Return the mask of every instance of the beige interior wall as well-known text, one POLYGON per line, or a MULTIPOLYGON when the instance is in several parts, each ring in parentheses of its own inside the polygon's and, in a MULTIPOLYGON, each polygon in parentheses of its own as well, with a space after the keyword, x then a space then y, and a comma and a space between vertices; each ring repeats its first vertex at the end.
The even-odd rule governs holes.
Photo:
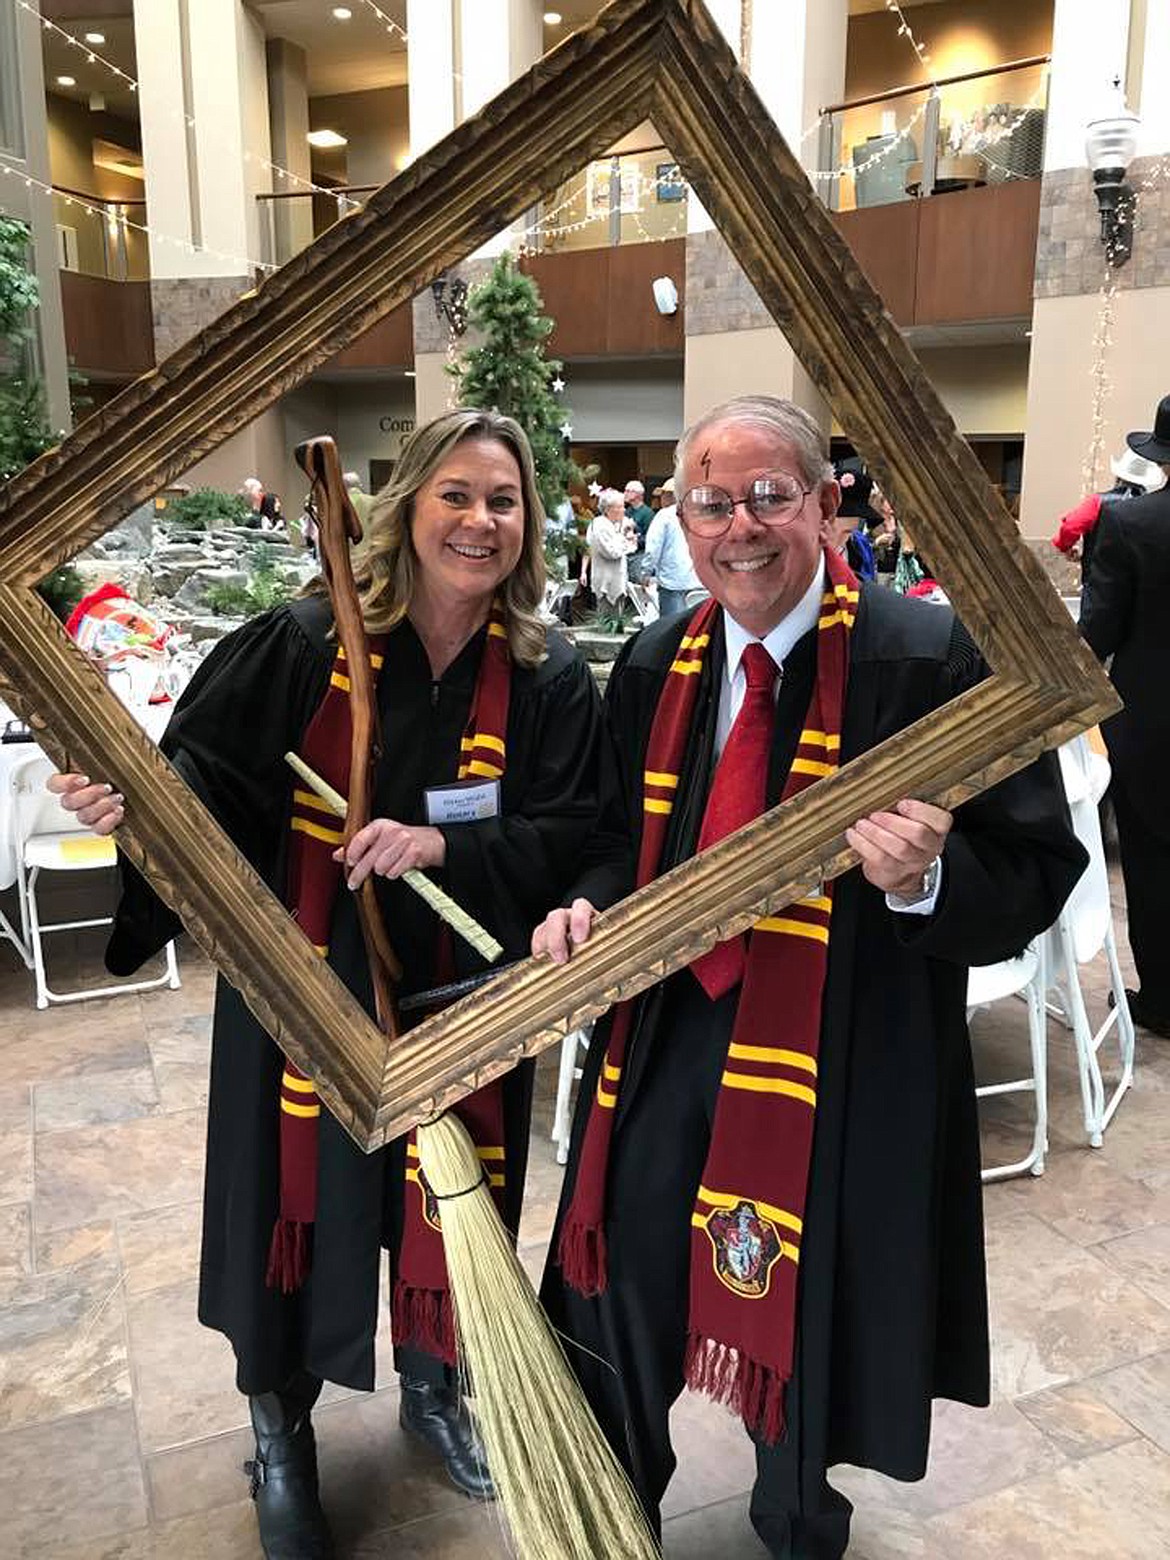
MULTIPOLYGON (((1060 516, 1083 495, 1083 467, 1093 442, 1093 400, 1094 339, 1102 305, 1098 295, 1082 295, 1035 301, 1021 516, 1021 532, 1030 538, 1051 535, 1060 516)), ((1115 299, 1112 339, 1104 364, 1110 388, 1104 403, 1104 444, 1090 487, 1097 489, 1112 484, 1107 460, 1122 449, 1127 431, 1151 428, 1157 403, 1170 389, 1170 286, 1118 292, 1115 299)))
POLYGON ((444 413, 452 403, 455 382, 445 371, 447 357, 445 352, 416 352, 414 361, 416 376, 414 383, 415 393, 416 419, 420 425, 444 413))
POLYGON ((1023 437, 1026 425, 1029 354, 1027 342, 1003 345, 920 349, 917 355, 961 433, 970 437, 1023 437))
POLYGON ((689 335, 686 339, 684 390, 684 426, 688 426, 712 408, 735 396, 753 393, 766 393, 791 399, 817 417, 828 432, 829 413, 823 398, 793 353, 778 326, 759 329, 689 335))
MULTIPOLYGON (((348 145, 343 150, 346 182, 355 185, 379 185, 391 179, 404 165, 409 152, 409 133, 407 88, 403 86, 334 96, 311 98, 308 106, 312 129, 330 128, 347 137, 348 145)), ((324 163, 314 157, 314 166, 324 167, 324 163)))
MULTIPOLYGON (((107 112, 91 112, 85 104, 53 93, 45 95, 51 178, 54 185, 111 200, 143 201, 146 183, 93 163, 93 143, 96 138, 139 152, 141 141, 138 124, 107 112)), ((89 216, 80 204, 67 205, 61 196, 54 201, 55 220, 77 231, 79 269, 90 274, 101 274, 104 268, 103 216, 89 216)), ((146 243, 144 235, 131 227, 125 232, 130 276, 146 274, 146 243)), ((145 206, 131 207, 129 219, 140 226, 146 223, 145 206)))
MULTIPOLYGON (((1053 0, 945 0, 941 3, 915 7, 907 12, 914 34, 930 54, 930 66, 937 78, 987 68, 1004 62, 1050 52, 1052 38, 1053 0)), ((852 99, 904 85, 924 83, 927 78, 906 39, 898 34, 897 19, 885 9, 851 17, 848 32, 845 98, 852 99)))
POLYGON ((280 404, 265 412, 184 473, 178 480, 190 487, 211 487, 227 492, 237 492, 246 477, 257 476, 268 488, 278 492, 284 506, 299 511, 300 491, 282 491, 281 483, 289 476, 286 466, 286 432, 280 404))

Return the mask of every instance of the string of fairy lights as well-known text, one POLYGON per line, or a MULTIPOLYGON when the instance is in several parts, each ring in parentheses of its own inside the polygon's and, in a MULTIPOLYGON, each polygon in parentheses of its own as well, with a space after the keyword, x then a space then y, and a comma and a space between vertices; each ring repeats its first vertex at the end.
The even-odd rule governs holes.
MULTIPOLYGON (((11 177, 26 187, 105 221, 112 234, 118 225, 189 256, 202 255, 244 269, 271 273, 277 265, 191 241, 132 220, 116 204, 67 195, 28 173, 22 164, 0 152, 0 187, 11 177)), ((1117 288, 1117 276, 1107 260, 1093 340, 1091 439, 1082 469, 1086 492, 1094 486, 1106 451, 1106 412, 1113 387, 1109 373, 1117 288)), ((537 247, 554 247, 596 224, 610 223, 612 214, 607 200, 569 220, 556 220, 580 204, 589 205, 589 172, 559 197, 553 208, 542 207, 537 220, 512 233, 510 245, 523 253, 537 247)), ((649 229, 643 217, 643 197, 661 192, 662 168, 649 177, 638 168, 619 175, 619 215, 630 218, 641 242, 665 242, 686 232, 686 186, 673 164, 667 180, 681 192, 678 215, 669 227, 649 229)), ((18 8, 80 55, 87 64, 99 67, 131 94, 139 93, 139 81, 101 52, 100 46, 78 37, 41 12, 34 0, 16 0, 18 8)), ((884 143, 858 162, 809 172, 809 179, 819 187, 867 173, 895 155, 923 118, 928 98, 884 143)), ((338 203, 339 214, 362 203, 345 192, 318 183, 250 150, 243 157, 285 187, 306 195, 326 195, 338 203)), ((937 97, 939 89, 928 46, 917 36, 900 0, 885 0, 885 8, 925 74, 931 96, 937 97)), ((1151 162, 1134 186, 1135 206, 1170 176, 1169 153, 1151 162)), ((357 0, 397 44, 409 45, 408 31, 374 0, 357 0)), ((1009 135, 1043 96, 1043 83, 1033 97, 984 139, 990 144, 1009 135)), ((744 0, 739 53, 746 69, 751 58, 752 0, 744 0)), ((801 147, 822 127, 819 114, 800 136, 801 147)), ((197 128, 195 115, 173 110, 190 131, 197 128)), ((982 143, 978 136, 967 148, 978 152, 982 143)), ((1022 176, 1006 170, 1003 177, 1022 176)))

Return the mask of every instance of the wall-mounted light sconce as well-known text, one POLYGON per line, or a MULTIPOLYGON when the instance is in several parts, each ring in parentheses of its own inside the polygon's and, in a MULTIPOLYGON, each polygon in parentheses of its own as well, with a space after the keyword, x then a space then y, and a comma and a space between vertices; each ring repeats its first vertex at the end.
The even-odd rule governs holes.
POLYGON ((679 298, 677 287, 670 277, 664 276, 656 279, 652 282, 652 290, 656 308, 661 315, 668 316, 674 315, 677 311, 679 298))
POLYGON ((1090 122, 1087 129, 1086 152, 1101 220, 1101 240, 1111 264, 1119 267, 1131 256, 1133 240, 1134 192, 1125 182, 1126 172, 1136 153, 1139 120, 1126 106, 1119 78, 1113 81, 1109 110, 1090 122))
POLYGON ((449 278, 441 276, 432 281, 431 288, 438 318, 446 319, 452 332, 459 337, 466 332, 467 325, 467 303, 468 285, 459 275, 449 278))

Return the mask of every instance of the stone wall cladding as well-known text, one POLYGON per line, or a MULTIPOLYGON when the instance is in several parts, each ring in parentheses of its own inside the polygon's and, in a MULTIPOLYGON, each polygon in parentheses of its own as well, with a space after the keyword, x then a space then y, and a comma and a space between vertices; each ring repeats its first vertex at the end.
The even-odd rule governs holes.
POLYGON ((773 326, 774 322, 723 238, 717 231, 709 230, 688 236, 686 244, 686 335, 695 335, 758 329, 773 326))
POLYGON ((246 275, 202 278, 156 278, 151 281, 152 312, 156 359, 159 363, 228 309, 240 296, 255 284, 246 275))
MULTIPOLYGON (((438 315, 429 286, 413 300, 414 349, 416 354, 446 352, 449 340, 449 328, 446 319, 438 315)), ((493 261, 486 259, 466 260, 451 268, 448 276, 460 276, 470 288, 490 274, 493 261)), ((456 340, 457 351, 476 344, 478 339, 473 331, 456 340)))
MULTIPOLYGON (((1047 172, 1042 181, 1034 292, 1038 299, 1098 293, 1105 281, 1105 254, 1099 238, 1100 222, 1090 174, 1084 167, 1047 172)), ((1157 157, 1137 158, 1128 171, 1127 182, 1137 193, 1132 256, 1114 275, 1119 290, 1170 286, 1170 175, 1157 157)))

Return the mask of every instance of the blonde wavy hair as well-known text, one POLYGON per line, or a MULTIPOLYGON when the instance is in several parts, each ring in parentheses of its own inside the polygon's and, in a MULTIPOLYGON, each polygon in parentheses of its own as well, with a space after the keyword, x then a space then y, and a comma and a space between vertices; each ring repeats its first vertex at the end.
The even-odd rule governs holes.
POLYGON ((538 666, 546 656, 546 630, 538 614, 544 595, 546 575, 543 547, 544 509, 537 488, 532 454, 526 435, 516 420, 495 412, 457 408, 416 429, 405 442, 391 479, 374 499, 366 529, 368 544, 355 570, 366 630, 372 634, 388 633, 407 614, 413 596, 418 562, 411 531, 415 495, 455 446, 467 440, 498 440, 512 452, 520 468, 524 523, 520 560, 499 589, 512 658, 518 666, 538 666))

